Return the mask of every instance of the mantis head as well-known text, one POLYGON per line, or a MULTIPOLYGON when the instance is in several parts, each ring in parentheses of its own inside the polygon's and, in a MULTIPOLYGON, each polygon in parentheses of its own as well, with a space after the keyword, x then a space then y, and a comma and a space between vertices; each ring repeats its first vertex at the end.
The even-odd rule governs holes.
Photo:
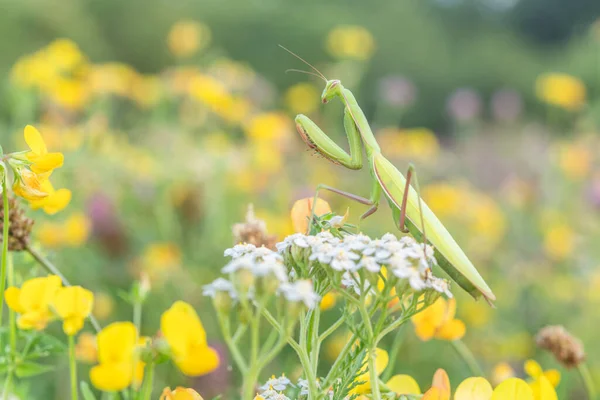
POLYGON ((342 88, 341 81, 333 79, 335 80, 327 80, 326 85, 321 97, 323 103, 325 104, 335 97, 341 95, 342 88))

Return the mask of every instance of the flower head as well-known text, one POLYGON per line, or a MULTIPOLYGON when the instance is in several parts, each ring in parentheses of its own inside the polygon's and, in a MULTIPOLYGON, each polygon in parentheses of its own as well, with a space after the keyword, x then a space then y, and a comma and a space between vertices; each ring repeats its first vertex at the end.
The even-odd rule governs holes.
POLYGON ((556 73, 550 73, 540 76, 536 81, 536 93, 539 98, 546 103, 560 107, 570 111, 575 111, 579 109, 585 104, 586 98, 586 88, 581 80, 568 74, 556 73))
POLYGON ((46 178, 51 174, 54 169, 62 166, 64 161, 64 157, 62 153, 49 153, 46 147, 46 145, 41 135, 37 129, 31 125, 27 125, 24 130, 24 134, 25 140, 31 151, 26 154, 27 159, 32 163, 30 167, 31 171, 46 178))
POLYGON ((420 339, 426 341, 434 338, 451 341, 459 339, 463 337, 466 331, 465 324, 460 320, 454 318, 456 311, 456 299, 451 299, 447 300, 440 297, 430 306, 426 308, 412 317, 413 324, 415 325, 415 332, 420 339))
POLYGON ((138 346, 138 333, 133 323, 129 322, 115 322, 105 327, 97 336, 98 354, 98 358, 99 364, 93 367, 90 371, 90 378, 93 385, 97 388, 101 390, 110 392, 123 390, 133 382, 137 384, 142 380, 143 376, 144 364, 139 361, 135 362, 135 352, 138 346))
POLYGON ((193 308, 188 304, 181 301, 177 301, 166 311, 162 314, 161 321, 161 331, 169 345, 173 354, 173 360, 179 369, 185 374, 189 376, 197 376, 206 374, 211 372, 217 368, 219 364, 219 357, 216 351, 207 345, 206 333, 200 319, 193 308))
POLYGON ((34 209, 42 208, 47 214, 52 215, 57 213, 65 208, 70 203, 72 195, 70 190, 63 188, 56 190, 54 188, 50 181, 46 179, 47 180, 42 181, 40 185, 43 192, 48 194, 42 198, 36 199, 28 199, 30 206, 34 209))
POLYGON ((74 335, 79 332, 83 326, 85 319, 91 314, 93 306, 94 296, 92 292, 79 286, 61 287, 57 292, 55 296, 53 305, 57 313, 63 321, 63 329, 66 334, 70 336, 74 335))
POLYGON ((20 329, 30 329, 41 330, 45 328, 53 316, 50 310, 50 306, 54 299, 56 293, 61 286, 61 279, 55 275, 51 275, 46 277, 40 277, 31 279, 25 282, 20 289, 15 287, 11 287, 7 288, 4 294, 8 307, 19 314, 17 323, 20 329))
POLYGON ((174 390, 172 390, 167 386, 163 391, 159 400, 203 400, 202 396, 194 390, 190 388, 178 387, 174 390))

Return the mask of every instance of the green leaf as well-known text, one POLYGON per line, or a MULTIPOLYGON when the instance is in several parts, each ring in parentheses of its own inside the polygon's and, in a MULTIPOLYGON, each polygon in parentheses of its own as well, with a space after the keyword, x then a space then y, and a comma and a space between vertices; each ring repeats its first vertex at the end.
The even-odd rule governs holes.
POLYGON ((84 381, 80 381, 80 389, 84 400, 96 400, 96 398, 91 389, 88 383, 84 381))
POLYGON ((22 362, 17 365, 15 372, 17 377, 21 378, 32 377, 54 370, 54 367, 52 366, 30 362, 22 362))

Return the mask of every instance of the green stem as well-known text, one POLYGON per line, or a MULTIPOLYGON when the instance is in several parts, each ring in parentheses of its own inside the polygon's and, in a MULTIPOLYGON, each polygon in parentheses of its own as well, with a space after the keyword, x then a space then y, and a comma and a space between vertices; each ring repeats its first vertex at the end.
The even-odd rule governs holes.
POLYGON ((3 225, 2 248, 0 274, 0 294, 1 298, 0 305, 0 326, 3 320, 4 299, 4 295, 6 284, 7 262, 9 238, 10 215, 7 186, 6 184, 7 180, 7 172, 5 169, 2 181, 3 213, 3 225))
POLYGON ((379 385, 379 379, 376 366, 376 357, 377 353, 376 351, 377 347, 373 346, 369 352, 369 358, 368 365, 370 378, 371 390, 371 399, 377 400, 381 400, 381 395, 379 385))
POLYGON ((154 372, 154 366, 151 362, 147 366, 147 372, 146 376, 144 380, 144 383, 142 391, 141 400, 151 400, 153 386, 154 372))
POLYGON ((597 396, 595 385, 588 367, 586 363, 582 363, 578 365, 578 371, 582 379, 586 389, 588 396, 588 400, 596 400, 597 396))
MULTIPOLYGON (((10 339, 10 351, 13 358, 16 354, 17 336, 16 313, 11 309, 9 309, 9 317, 10 339)), ((8 261, 8 272, 7 270, 8 278, 8 283, 9 287, 14 285, 14 265, 12 255, 10 252, 7 259, 8 261)))
POLYGON ((248 372, 244 374, 243 378, 242 393, 242 400, 252 400, 255 396, 255 392, 256 382, 258 378, 258 372, 252 367, 248 372))
POLYGON ((230 329, 230 323, 227 315, 223 315, 221 312, 217 312, 217 316, 220 327, 223 334, 223 338, 238 368, 244 376, 247 372, 248 367, 246 363, 236 344, 232 340, 230 329))
POLYGON ((484 377, 483 371, 472 353, 462 340, 455 340, 450 342, 459 355, 464 361, 468 367, 470 371, 472 376, 477 377, 484 377))
POLYGON ((69 358, 71 389, 71 400, 78 400, 78 390, 77 371, 77 367, 75 353, 75 340, 74 335, 68 335, 69 354, 69 358))
MULTIPOLYGON (((72 286, 64 275, 60 271, 55 265, 54 265, 46 258, 36 250, 27 244, 26 249, 35 260, 49 273, 57 276, 62 280, 63 285, 68 286, 72 286)), ((94 328, 97 334, 101 331, 101 326, 93 315, 89 316, 90 321, 94 328)), ((1 310, 0 315, 1 317, 1 310)))
POLYGON ((3 389, 2 396, 2 400, 8 400, 10 392, 10 388, 12 385, 12 381, 13 375, 11 370, 9 370, 5 379, 3 389))
POLYGON ((404 336, 404 331, 403 326, 400 326, 393 341, 391 349, 389 353, 389 363, 383 375, 382 374, 382 379, 385 383, 389 380, 394 371, 395 364, 397 360, 399 351, 403 342, 404 336))
MULTIPOLYGON (((142 304, 138 297, 133 306, 133 322, 136 329, 136 343, 139 342, 139 338, 141 334, 142 309, 142 304)), ((137 365, 139 360, 139 353, 136 351, 134 354, 134 361, 132 367, 132 376, 135 376, 136 372, 137 365)), ((136 385, 131 385, 129 396, 134 397, 137 391, 136 385)))

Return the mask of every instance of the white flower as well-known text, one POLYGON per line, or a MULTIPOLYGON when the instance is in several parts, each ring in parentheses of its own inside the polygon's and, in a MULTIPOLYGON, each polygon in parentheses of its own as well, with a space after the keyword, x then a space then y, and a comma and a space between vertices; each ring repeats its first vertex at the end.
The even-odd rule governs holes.
POLYGON ((255 264, 254 258, 251 255, 248 254, 235 258, 231 261, 224 267, 222 268, 222 272, 227 274, 235 272, 241 269, 247 269, 251 271, 254 268, 255 264))
POLYGON ((332 257, 330 265, 334 270, 341 271, 355 271, 357 268, 355 261, 361 257, 359 255, 353 252, 348 251, 343 248, 338 247, 331 253, 332 257))
POLYGON ((377 273, 381 270, 381 266, 375 259, 375 258, 368 256, 363 256, 361 260, 359 261, 358 266, 360 268, 364 268, 368 271, 373 273, 377 273))
POLYGON ((286 389, 288 385, 290 385, 291 381, 283 374, 279 377, 275 377, 275 375, 272 375, 270 379, 262 386, 259 389, 264 391, 269 389, 270 388, 274 389, 278 391, 282 391, 286 389))
POLYGON ((231 248, 225 249, 224 256, 229 256, 235 259, 249 253, 253 252, 256 248, 253 244, 238 244, 231 248))
POLYGON ((320 298, 314 291, 312 282, 308 280, 301 280, 291 283, 283 283, 278 289, 289 302, 298 302, 302 301, 308 308, 314 308, 319 302, 320 298))
POLYGON ((288 282, 288 277, 287 270, 279 258, 275 257, 276 253, 271 255, 267 256, 262 260, 254 263, 251 269, 252 273, 256 276, 261 277, 271 274, 275 276, 280 282, 288 282))
POLYGON ((218 278, 210 284, 203 286, 203 295, 209 297, 214 298, 217 292, 228 292, 233 299, 237 297, 233 284, 229 281, 222 278, 218 278))

